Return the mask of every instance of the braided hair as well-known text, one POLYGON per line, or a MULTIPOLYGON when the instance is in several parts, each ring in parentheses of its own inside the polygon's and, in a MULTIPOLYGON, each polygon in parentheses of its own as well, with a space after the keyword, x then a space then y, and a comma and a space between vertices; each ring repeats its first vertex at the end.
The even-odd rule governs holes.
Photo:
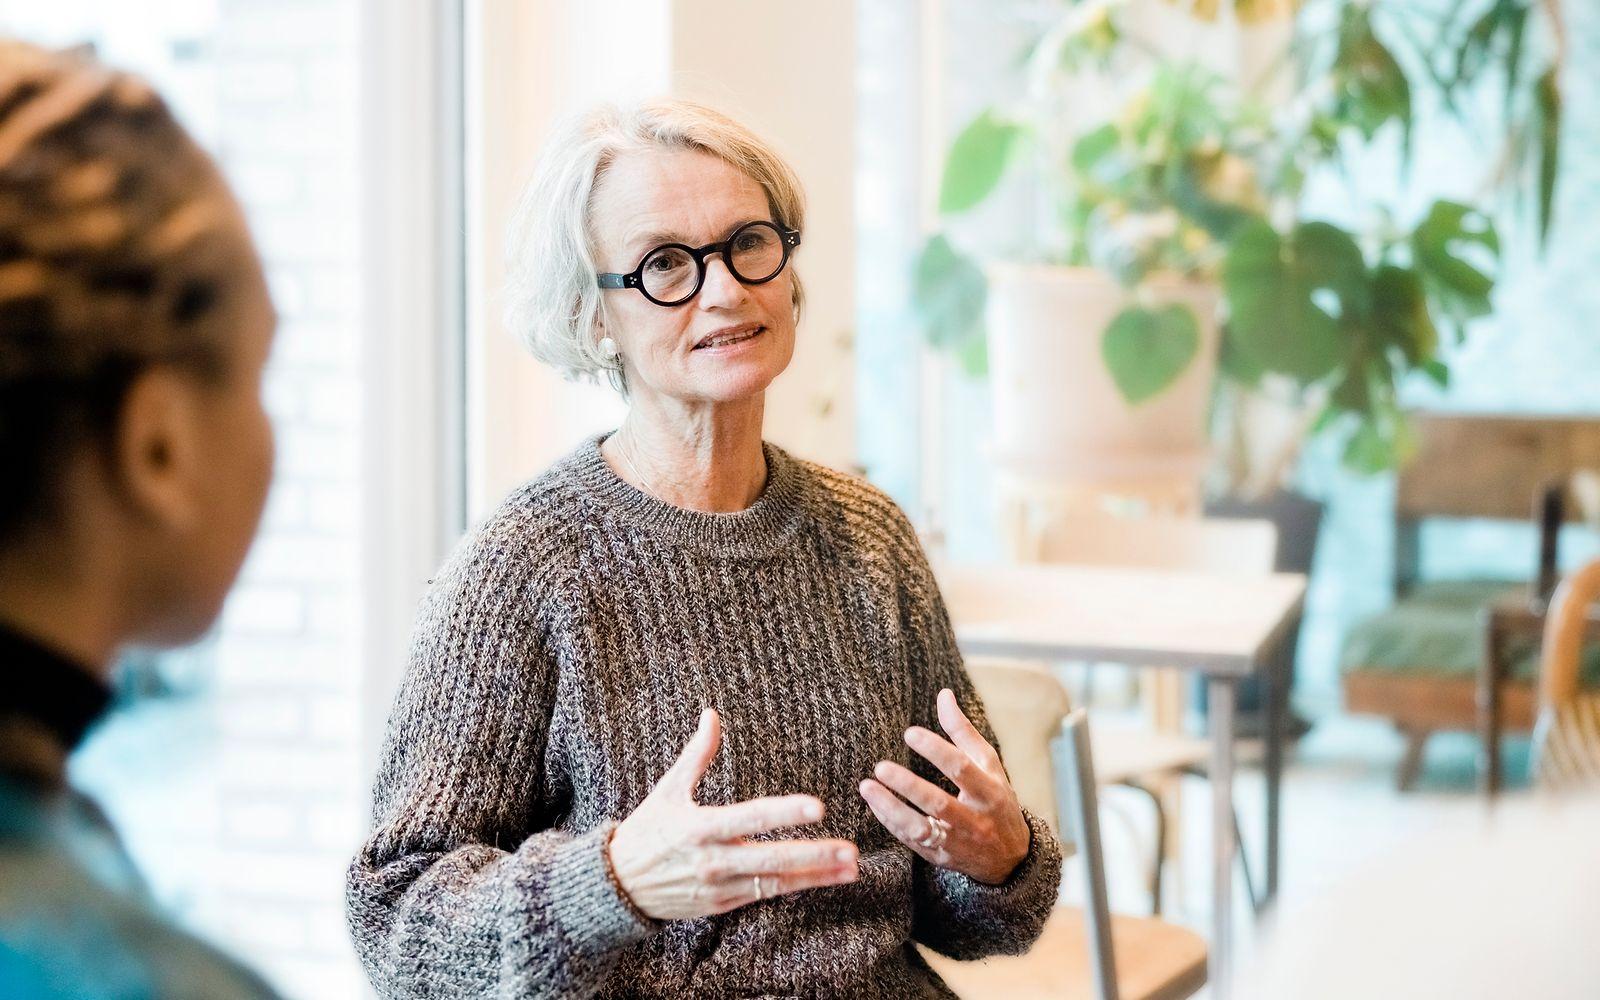
POLYGON ((51 52, 0 38, 0 546, 58 510, 61 473, 77 449, 110 441, 126 388, 141 371, 156 364, 174 365, 213 381, 225 375, 229 325, 221 321, 230 290, 250 249, 226 228, 238 212, 213 162, 188 136, 159 96, 141 79, 103 67, 82 54, 51 52))

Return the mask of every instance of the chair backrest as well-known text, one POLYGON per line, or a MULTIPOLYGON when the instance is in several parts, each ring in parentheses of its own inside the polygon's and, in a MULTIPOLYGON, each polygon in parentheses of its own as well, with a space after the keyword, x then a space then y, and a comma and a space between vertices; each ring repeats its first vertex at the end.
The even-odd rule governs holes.
POLYGON ((1551 600, 1544 629, 1540 683, 1540 701, 1542 709, 1558 707, 1570 701, 1579 692, 1581 662, 1590 609, 1600 598, 1600 558, 1584 565, 1562 581, 1551 600))
MULTIPOLYGON (((1600 468, 1600 419, 1432 413, 1424 412, 1410 415, 1417 449, 1399 471, 1396 498, 1396 583, 1402 592, 1416 582, 1420 557, 1420 524, 1430 518, 1472 518, 1530 521, 1537 495, 1549 484, 1570 484, 1576 473, 1600 468)), ((1567 520, 1581 517, 1580 503, 1565 504, 1567 520)))
POLYGON ((1249 519, 1196 518, 1165 515, 1126 518, 1104 515, 1059 518, 1036 528, 1036 559, 1041 562, 1113 567, 1188 570, 1247 576, 1270 574, 1274 568, 1278 541, 1276 528, 1270 521, 1249 519))
POLYGON ((1600 558, 1583 565, 1558 586, 1551 601, 1544 634, 1540 682, 1540 708, 1533 741, 1533 772, 1537 784, 1550 790, 1600 785, 1600 694, 1581 692, 1580 672, 1591 607, 1600 599, 1600 558))
POLYGON ((1007 773, 1023 807, 1046 819, 1053 831, 1060 835, 1059 814, 1055 788, 1052 746, 1071 707, 1068 696, 1054 676, 1044 667, 1027 662, 978 659, 968 659, 967 668, 999 742, 1007 773))
POLYGON ((1052 748, 1057 737, 1063 737, 1069 766, 1066 773, 1068 842, 1075 844, 1085 869, 1088 895, 1085 917, 1098 1000, 1120 1000, 1115 975, 1108 896, 1098 818, 1098 801, 1088 737, 1087 714, 1081 709, 1072 712, 1067 694, 1049 670, 1027 662, 968 660, 967 667, 997 738, 1009 777, 1023 807, 1045 818, 1059 835, 1052 748))
POLYGON ((1069 820, 1073 837, 1085 869, 1087 894, 1085 913, 1096 992, 1098 1000, 1119 1000, 1108 897, 1100 832, 1097 789, 1091 752, 1087 711, 1081 708, 1072 712, 1063 724, 1067 755, 1070 763, 1068 768, 1069 820))

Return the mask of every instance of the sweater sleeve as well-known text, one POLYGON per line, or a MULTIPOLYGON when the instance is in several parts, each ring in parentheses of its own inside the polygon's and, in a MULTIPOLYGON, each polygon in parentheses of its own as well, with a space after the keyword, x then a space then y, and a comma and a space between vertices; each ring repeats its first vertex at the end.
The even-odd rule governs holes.
MULTIPOLYGON (((1004 884, 990 885, 953 870, 934 866, 917 855, 914 859, 913 938, 952 958, 967 960, 998 954, 1022 954, 1037 940, 1057 898, 1062 869, 1061 847, 1043 819, 1023 810, 1031 835, 1029 851, 1004 884)), ((909 524, 904 524, 902 614, 905 621, 915 723, 942 735, 935 703, 940 688, 951 688, 966 715, 997 752, 1000 746, 959 653, 949 616, 931 570, 909 524)), ((955 794, 957 788, 924 758, 912 753, 912 768, 916 773, 955 794)))
POLYGON ((523 996, 593 997, 625 947, 647 937, 658 926, 623 899, 608 866, 606 850, 613 823, 586 831, 555 830, 544 762, 557 673, 549 654, 546 590, 561 585, 559 561, 541 557, 528 543, 536 527, 501 513, 461 546, 437 577, 422 607, 407 668, 389 723, 374 795, 374 829, 347 870, 347 916, 358 955, 378 993, 387 998, 523 996))

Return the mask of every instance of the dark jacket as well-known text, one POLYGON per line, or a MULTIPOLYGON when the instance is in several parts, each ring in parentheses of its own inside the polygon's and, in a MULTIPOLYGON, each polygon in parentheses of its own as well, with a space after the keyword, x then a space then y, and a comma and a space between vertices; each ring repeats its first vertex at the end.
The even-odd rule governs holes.
POLYGON ((12 1000, 256 1000, 278 996, 264 981, 212 947, 180 929, 152 905, 143 882, 110 823, 94 802, 66 783, 66 760, 87 729, 106 709, 110 692, 92 673, 15 632, 0 630, 0 750, 0 996, 12 1000))

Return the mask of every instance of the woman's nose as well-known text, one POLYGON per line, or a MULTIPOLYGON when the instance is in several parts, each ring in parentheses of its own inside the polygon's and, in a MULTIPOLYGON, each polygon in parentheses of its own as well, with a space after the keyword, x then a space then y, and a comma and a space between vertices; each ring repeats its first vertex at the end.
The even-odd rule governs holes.
POLYGON ((734 276, 720 253, 706 259, 706 274, 699 296, 702 306, 716 306, 738 304, 746 295, 745 286, 734 276))

